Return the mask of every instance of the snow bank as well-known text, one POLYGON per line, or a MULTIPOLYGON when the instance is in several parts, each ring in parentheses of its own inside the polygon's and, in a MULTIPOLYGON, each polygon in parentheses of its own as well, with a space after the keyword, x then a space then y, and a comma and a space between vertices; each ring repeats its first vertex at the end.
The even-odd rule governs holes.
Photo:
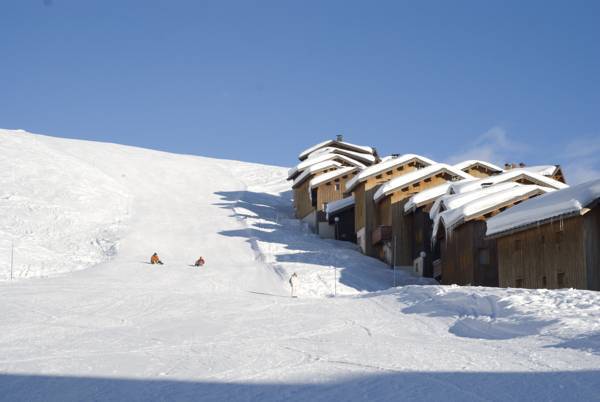
POLYGON ((536 223, 540 223, 547 220, 579 213, 589 204, 600 198, 600 179, 587 182, 575 186, 550 193, 525 202, 499 214, 487 221, 487 235, 496 235, 503 232, 527 227, 532 224, 536 223))
POLYGON ((130 196, 126 188, 95 167, 93 160, 84 160, 61 152, 41 141, 40 137, 22 131, 0 130, 0 206, 0 278, 5 279, 9 277, 11 245, 14 241, 14 256, 13 277, 18 278, 44 276, 86 268, 116 255, 119 240, 129 218, 130 196))

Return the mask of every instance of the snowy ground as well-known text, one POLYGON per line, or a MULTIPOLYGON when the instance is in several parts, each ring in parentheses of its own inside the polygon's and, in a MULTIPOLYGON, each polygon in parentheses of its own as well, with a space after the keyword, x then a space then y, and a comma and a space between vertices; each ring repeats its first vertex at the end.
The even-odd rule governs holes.
POLYGON ((164 153, 122 146, 36 136, 22 132, 0 131, 0 304, 0 400, 204 400, 548 400, 600 400, 600 294, 596 292, 501 289, 413 285, 417 280, 402 272, 395 281, 408 286, 393 288, 393 273, 377 261, 360 255, 351 244, 320 240, 291 218, 289 187, 282 168, 164 153), (290 298, 286 281, 291 272, 300 274, 299 299, 290 298), (15 241, 14 281, 7 280, 9 249, 15 241), (147 264, 150 254, 156 250, 167 265, 158 267, 147 264), (200 254, 209 262, 201 270, 190 266, 200 254))

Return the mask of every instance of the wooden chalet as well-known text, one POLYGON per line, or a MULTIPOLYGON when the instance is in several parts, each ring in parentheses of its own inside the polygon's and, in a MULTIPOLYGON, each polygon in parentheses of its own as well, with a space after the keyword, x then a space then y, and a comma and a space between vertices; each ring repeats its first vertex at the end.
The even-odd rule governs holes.
POLYGON ((338 240, 356 242, 356 236, 354 214, 354 196, 350 196, 340 200, 328 203, 326 207, 326 218, 330 226, 329 232, 333 232, 335 240, 338 240))
POLYGON ((329 154, 305 160, 288 172, 288 179, 292 178, 293 204, 296 218, 306 221, 312 230, 316 230, 316 209, 311 198, 310 184, 310 180, 323 174, 339 169, 347 167, 355 167, 360 169, 365 168, 363 164, 345 156, 337 154, 329 154))
POLYGON ((488 177, 494 175, 503 173, 505 171, 503 169, 489 162, 484 161, 480 160, 467 160, 454 165, 454 167, 458 169, 475 177, 483 178, 488 177))
POLYGON ((434 164, 398 177, 380 186, 373 196, 373 201, 376 206, 374 214, 374 225, 371 236, 371 244, 375 251, 375 256, 393 266, 409 266, 413 264, 413 258, 415 247, 413 243, 414 223, 413 216, 404 215, 404 206, 413 195, 440 185, 449 182, 472 178, 471 176, 447 164, 434 164))
POLYGON ((378 256, 373 246, 372 234, 376 224, 375 205, 373 198, 374 194, 382 184, 413 171, 419 169, 435 164, 435 162, 429 159, 418 155, 409 154, 398 156, 392 156, 377 164, 371 166, 363 170, 354 178, 347 183, 346 190, 347 195, 353 195, 355 200, 354 217, 357 243, 358 243, 363 253, 372 256, 378 256))
POLYGON ((404 205, 404 212, 405 218, 413 228, 412 233, 412 253, 413 265, 415 265, 416 259, 420 257, 424 259, 423 260, 418 274, 425 277, 434 277, 433 262, 440 258, 439 254, 434 253, 431 240, 433 228, 433 221, 430 215, 431 209, 435 201, 446 194, 451 182, 447 182, 423 191, 412 196, 404 205))
MULTIPOLYGON (((459 207, 441 212, 436 218, 433 231, 433 241, 440 254, 440 258, 435 264, 441 272, 441 284, 451 284, 481 286, 498 286, 498 259, 496 241, 486 237, 486 220, 503 211, 526 200, 554 190, 536 185, 518 185, 498 192, 490 193, 485 190, 474 191, 483 197, 475 198, 459 207)), ((473 198, 474 194, 468 194, 473 198)))
POLYGON ((600 291, 600 178, 593 181, 550 193, 517 206, 489 220, 487 230, 488 238, 497 242, 498 258, 499 284, 503 287, 536 288, 574 288, 600 291))
POLYGON ((354 165, 349 167, 344 167, 325 173, 313 178, 309 183, 310 196, 313 208, 316 210, 316 232, 323 237, 334 238, 335 234, 330 225, 326 217, 326 207, 331 202, 341 200, 346 190, 346 183, 358 174, 359 168, 354 165))

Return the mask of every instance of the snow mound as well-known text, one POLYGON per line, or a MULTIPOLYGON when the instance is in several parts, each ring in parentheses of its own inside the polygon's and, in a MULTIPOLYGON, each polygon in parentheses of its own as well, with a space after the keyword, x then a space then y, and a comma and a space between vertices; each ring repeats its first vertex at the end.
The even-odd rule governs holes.
POLYGON ((13 277, 18 278, 43 276, 82 269, 103 261, 116 254, 120 235, 125 228, 128 217, 130 197, 126 189, 114 180, 93 166, 93 161, 85 161, 58 151, 30 134, 20 131, 0 130, 0 200, 0 280, 10 278, 11 247, 14 242, 13 265, 13 277))

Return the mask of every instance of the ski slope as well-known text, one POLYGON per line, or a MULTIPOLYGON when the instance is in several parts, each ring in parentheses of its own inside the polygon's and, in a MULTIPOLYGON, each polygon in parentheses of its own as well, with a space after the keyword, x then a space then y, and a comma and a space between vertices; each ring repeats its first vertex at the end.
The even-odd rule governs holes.
POLYGON ((352 244, 319 239, 291 217, 290 191, 284 168, 167 153, 118 145, 62 139, 0 129, 0 391, 0 400, 59 401, 101 400, 304 401, 358 400, 365 401, 410 400, 600 400, 600 295, 596 292, 565 290, 559 291, 438 286, 400 271, 396 276, 380 262, 361 255, 352 244), (298 298, 290 298, 287 280, 293 271, 299 274, 298 298), (158 252, 165 266, 148 265, 151 253, 158 252), (200 269, 191 266, 200 254, 208 263, 200 269), (14 244, 13 281, 10 277, 10 245, 14 244))

